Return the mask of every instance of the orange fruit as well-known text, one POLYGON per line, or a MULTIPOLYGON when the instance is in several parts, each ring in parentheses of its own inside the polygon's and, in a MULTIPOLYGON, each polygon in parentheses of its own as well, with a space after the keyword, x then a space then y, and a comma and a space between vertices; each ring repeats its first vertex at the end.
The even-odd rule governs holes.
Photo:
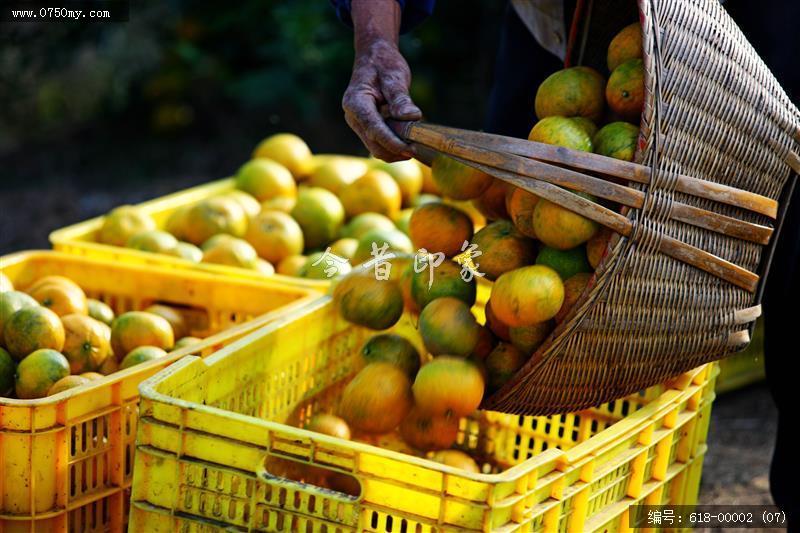
POLYGON ((313 157, 308 146, 299 136, 289 133, 279 133, 266 138, 258 144, 253 153, 253 159, 263 158, 270 159, 286 167, 291 173, 295 179, 301 179, 307 176, 313 167, 313 157))
POLYGON ((611 41, 608 48, 607 57, 607 65, 610 72, 613 72, 618 66, 627 61, 633 59, 642 58, 642 36, 641 27, 638 22, 634 22, 621 30, 611 41))
POLYGON ((63 285, 77 289, 80 289, 80 286, 72 280, 64 276, 56 275, 48 275, 38 279, 27 287, 26 291, 30 294, 32 292, 45 285, 58 284, 63 285))
POLYGON ((382 330, 393 326, 401 317, 403 310, 403 300, 401 290, 396 282, 378 280, 369 272, 349 274, 338 283, 333 292, 334 302, 341 316, 349 322, 375 330, 382 330))
POLYGON ((568 148, 581 151, 592 152, 592 144, 591 137, 583 127, 575 123, 572 119, 558 116, 552 116, 539 120, 531 130, 528 137, 529 140, 568 148))
POLYGON ((455 417, 434 416, 424 413, 414 406, 400 425, 399 430, 401 436, 405 442, 414 448, 424 451, 437 450, 448 448, 456 443, 459 427, 459 419, 455 417))
POLYGON ((413 403, 411 384, 406 373, 390 363, 377 362, 365 366, 346 387, 342 394, 338 411, 340 416, 355 430, 367 433, 386 433, 397 427, 411 410, 413 403))
POLYGON ((110 340, 110 327, 86 315, 72 314, 61 317, 65 332, 65 339, 62 352, 69 362, 71 374, 77 374, 97 370, 111 353, 110 340))
POLYGON ((12 357, 4 348, 0 347, 0 397, 7 397, 14 391, 16 368, 16 363, 12 357))
POLYGON ((131 311, 118 316, 112 324, 111 341, 113 352, 120 360, 136 347, 148 345, 164 349, 171 349, 174 343, 174 335, 169 322, 162 317, 154 314, 140 311, 131 311))
POLYGON ((89 298, 87 301, 88 316, 105 324, 110 326, 115 316, 113 310, 106 304, 98 300, 89 298))
POLYGON ((199 247, 187 242, 181 242, 179 241, 170 255, 195 263, 201 262, 203 257, 203 252, 199 247))
POLYGON ((165 231, 157 230, 147 230, 135 234, 130 237, 126 243, 126 247, 132 249, 147 252, 169 254, 173 253, 177 246, 178 240, 171 234, 165 231))
POLYGON ((609 78, 606 88, 606 97, 610 109, 625 120, 632 122, 639 123, 644 104, 644 83, 645 79, 642 59, 631 59, 621 64, 614 70, 609 78))
POLYGON ((563 69, 552 74, 542 82, 537 91, 535 99, 535 112, 539 119, 552 116, 568 117, 579 116, 586 117, 596 122, 602 118, 604 106, 603 89, 606 82, 598 72, 588 67, 580 66, 563 69))
POLYGON ((6 321, 3 333, 5 344, 8 351, 17 361, 21 360, 29 354, 40 349, 51 349, 59 352, 63 347, 65 339, 65 331, 60 319, 54 312, 44 307, 37 306, 35 307, 23 307, 10 316, 6 321))
POLYGON ((506 210, 505 201, 507 192, 511 185, 499 179, 494 178, 491 182, 489 188, 480 196, 472 200, 473 204, 482 215, 488 220, 497 220, 507 218, 508 214, 506 210))
POLYGON ((590 281, 591 277, 591 273, 579 273, 567 279, 564 283, 564 290, 565 294, 564 301, 559 311, 555 316, 556 323, 559 323, 563 321, 577 302, 590 281))
POLYGON ((395 217, 401 208, 402 199, 401 190, 393 178, 386 172, 376 169, 371 169, 358 179, 344 188, 340 194, 341 202, 348 217, 353 217, 361 213, 370 212, 379 213, 391 218, 395 217))
POLYGON ((426 193, 422 193, 413 200, 411 207, 418 207, 430 203, 434 203, 441 202, 444 200, 439 196, 435 195, 426 193))
POLYGON ((387 230, 392 230, 396 229, 395 223, 383 214, 369 212, 360 214, 352 218, 342 229, 341 236, 344 237, 359 239, 365 234, 376 229, 387 230))
POLYGON ((399 230, 406 234, 410 236, 410 220, 413 215, 415 208, 408 208, 402 209, 394 220, 394 223, 399 230))
POLYGON ((415 403, 422 413, 434 416, 445 416, 458 418, 470 415, 478 408, 483 397, 484 389, 484 380, 476 365, 464 358, 449 356, 439 356, 423 366, 418 373, 412 387, 415 403))
POLYGON ((278 211, 264 211, 250 219, 245 238, 253 247, 259 256, 273 263, 278 263, 285 257, 302 253, 304 245, 303 232, 299 224, 288 214, 278 211))
POLYGON ((17 311, 23 308, 39 306, 38 302, 27 294, 17 291, 8 291, 0 293, 0 345, 4 344, 4 333, 5 324, 10 317, 17 311))
POLYGON ((521 188, 510 186, 507 192, 505 203, 509 218, 519 232, 523 235, 532 238, 536 238, 532 223, 533 210, 540 197, 521 188))
POLYGON ((291 211, 291 215, 301 227, 304 237, 304 242, 306 249, 315 249, 323 247, 330 242, 337 236, 345 217, 345 211, 341 201, 331 192, 321 188, 313 187, 303 187, 298 193, 296 205, 291 211))
POLYGON ((350 441, 351 435, 351 431, 345 420, 335 415, 326 413, 321 413, 313 416, 304 427, 304 429, 350 441))
POLYGON ((217 234, 228 234, 238 237, 244 236, 247 225, 247 218, 245 212, 238 203, 231 198, 219 196, 206 199, 199 202, 191 207, 186 214, 185 240, 198 246, 217 234))
POLYGON ((101 379, 105 376, 104 375, 98 372, 85 372, 81 374, 80 373, 80 377, 86 378, 87 380, 92 381, 96 380, 101 379))
POLYGON ((439 196, 441 195, 441 191, 434 180, 431 167, 418 160, 414 159, 421 171, 422 177, 422 184, 421 193, 425 193, 439 196))
POLYGON ((405 372, 409 377, 413 379, 420 367, 420 354, 412 343, 407 339, 400 335, 391 333, 372 336, 361 348, 361 354, 365 362, 368 364, 376 362, 385 362, 393 364, 405 372))
POLYGON ((221 195, 222 197, 229 198, 236 202, 243 210, 248 218, 255 216, 261 211, 261 203, 252 195, 242 190, 235 189, 221 195))
POLYGON ((498 341, 494 334, 488 326, 480 326, 479 330, 478 341, 470 356, 473 360, 482 361, 489 355, 498 341))
POLYGON ((11 281, 4 273, 0 272, 0 293, 11 291, 15 290, 13 284, 11 281))
POLYGON ((52 386, 61 379, 69 375, 69 363, 65 357, 56 350, 44 348, 35 350, 20 361, 17 366, 15 386, 16 396, 20 399, 33 399, 45 397, 52 386))
POLYGON ((527 326, 513 327, 509 328, 509 336, 511 344, 525 354, 529 356, 539 347, 553 329, 553 325, 550 320, 527 326))
POLYGON ((548 320, 554 317, 562 305, 564 297, 564 289, 562 281, 556 272, 550 268, 542 265, 532 265, 508 272, 499 277, 492 288, 491 301, 491 309, 501 321, 511 327, 522 326, 528 326, 548 320))
POLYGON ((352 260, 355 254, 359 244, 359 240, 352 238, 342 238, 337 240, 330 245, 331 252, 348 260, 352 260))
POLYGON ((424 249, 429 253, 443 252, 447 257, 452 257, 461 253, 463 244, 470 241, 473 235, 473 227, 471 219, 462 211, 452 206, 442 203, 432 203, 415 208, 409 223, 410 235, 415 248, 424 249))
POLYGON ((611 230, 604 228, 600 228, 600 230, 596 233, 587 241, 586 246, 587 259, 592 268, 596 269, 604 255, 612 234, 611 230))
POLYGON ((178 339, 175 343, 173 347, 173 351, 192 346, 202 342, 201 338, 190 336, 186 336, 178 339))
POLYGON ((261 258, 257 258, 253 269, 257 271, 263 275, 271 275, 275 274, 275 269, 273 265, 269 262, 261 258))
POLYGON ((272 198, 261 203, 260 211, 279 211, 289 213, 293 210, 296 205, 297 201, 296 197, 281 196, 272 198))
POLYGON ((510 341, 510 337, 509 326, 501 321, 495 314, 492 307, 490 298, 487 302, 485 308, 486 326, 500 339, 506 341, 510 341))
POLYGON ((409 206, 414 199, 421 193, 423 182, 423 172, 416 161, 410 159, 408 160, 388 163, 378 160, 374 160, 373 167, 389 174, 396 182, 401 192, 402 206, 409 206))
POLYGON ((626 161, 633 161, 636 149, 639 132, 639 128, 627 122, 612 122, 599 130, 593 138, 594 151, 598 154, 626 161))
POLYGON ((570 120, 586 132, 590 139, 593 139, 598 130, 597 125, 591 120, 585 117, 570 117, 570 120))
POLYGON ((277 265, 277 273, 282 275, 293 276, 297 276, 300 268, 305 264, 307 260, 306 256, 299 254, 286 257, 277 265))
POLYGON ((475 304, 476 294, 476 282, 474 278, 466 283, 461 276, 462 267, 453 261, 446 259, 433 269, 433 279, 431 284, 430 269, 431 261, 420 264, 411 271, 410 290, 411 296, 421 310, 432 301, 441 297, 451 296, 459 299, 470 307, 475 304))
MULTIPOLYGON (((566 250, 574 248, 588 241, 599 230, 599 225, 595 222, 549 201, 542 199, 537 204, 533 213, 533 227, 539 240, 546 245, 559 250, 566 250)), ((579 196, 592 200, 591 196, 584 193, 575 193, 579 196)))
POLYGON ((189 209, 193 206, 189 205, 185 205, 177 208, 169 214, 164 225, 164 230, 171 234, 177 239, 182 240, 186 238, 186 228, 187 216, 189 209))
POLYGON ((557 272, 563 281, 578 273, 591 271, 591 267, 588 262, 584 247, 580 246, 566 250, 561 250, 547 246, 541 248, 536 258, 536 264, 548 266, 557 272))
POLYGON ((123 370, 139 364, 140 364, 167 356, 167 352, 160 348, 153 346, 144 345, 133 349, 120 361, 119 370, 123 370))
POLYGON ((255 269, 257 265, 258 255, 255 249, 246 240, 226 235, 219 235, 215 237, 225 237, 214 240, 209 246, 203 245, 203 262, 249 269, 255 269))
POLYGON ((310 186, 324 188, 335 194, 339 194, 345 186, 350 184, 365 174, 369 167, 366 161, 359 160, 354 158, 333 158, 328 161, 316 166, 312 171, 306 183, 310 186))
POLYGON ((485 362, 488 376, 487 381, 487 390, 493 392, 498 390, 514 376, 517 372, 527 361, 530 355, 529 353, 524 353, 519 349, 511 344, 500 342, 494 349, 487 358, 485 362))
POLYGON ((41 285, 37 285, 36 288, 30 291, 30 296, 37 301, 43 306, 53 311, 59 316, 63 316, 74 313, 88 315, 88 306, 86 296, 82 289, 76 285, 56 282, 52 282, 41 285))
POLYGON ((47 392, 47 396, 51 396, 70 389, 84 385, 90 382, 90 380, 84 377, 76 375, 70 375, 62 378, 52 385, 47 392))
POLYGON ((116 372, 119 370, 119 362, 115 353, 113 357, 108 357, 98 370, 98 372, 104 376, 107 376, 116 372))
POLYGON ((439 154, 433 160, 431 169, 434 182, 444 196, 458 200, 468 200, 476 198, 482 194, 491 186, 492 180, 491 176, 481 171, 461 163, 443 154, 439 154))
POLYGON ((236 188, 250 195, 260 203, 276 197, 295 197, 297 193, 297 187, 292 175, 287 168, 272 160, 259 158, 247 162, 239 168, 235 180, 236 188))
POLYGON ((396 229, 385 230, 381 229, 376 229, 363 234, 359 239, 358 244, 352 258, 353 264, 358 264, 376 258, 385 244, 386 246, 385 255, 391 252, 402 253, 411 253, 413 249, 412 243, 408 236, 402 232, 396 229))
POLYGON ((458 450, 440 450, 432 455, 431 460, 445 465, 472 473, 480 473, 480 469, 475 460, 465 453, 458 450))
POLYGON ((162 304, 153 304, 143 310, 143 312, 150 313, 164 318, 170 324, 175 339, 179 339, 185 337, 189 332, 189 328, 183 315, 178 309, 162 304))
POLYGON ((434 300, 424 307, 420 313, 418 328, 424 344, 429 353, 433 355, 443 355, 441 354, 468 356, 476 347, 480 334, 480 327, 467 305, 459 299, 448 297, 443 297, 434 300))
POLYGON ((476 233, 472 241, 482 253, 478 258, 480 266, 480 271, 486 274, 487 279, 494 280, 504 273, 533 263, 535 256, 535 243, 518 231, 509 220, 497 220, 487 225, 476 233))
POLYGON ((352 268, 349 262, 341 262, 332 258, 330 254, 326 257, 326 252, 316 252, 309 255, 298 270, 296 275, 302 278, 323 280, 345 275, 351 272, 352 268))
POLYGON ((151 216, 137 207, 128 205, 124 205, 116 208, 109 212, 103 219, 103 224, 98 232, 97 239, 99 242, 116 246, 125 246, 129 238, 135 234, 143 231, 156 229, 156 225, 151 216))

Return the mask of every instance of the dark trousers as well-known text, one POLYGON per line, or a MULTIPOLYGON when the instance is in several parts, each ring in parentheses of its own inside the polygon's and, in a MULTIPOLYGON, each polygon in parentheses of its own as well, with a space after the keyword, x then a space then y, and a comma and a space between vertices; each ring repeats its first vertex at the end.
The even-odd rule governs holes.
MULTIPOLYGON (((799 421, 800 360, 796 333, 800 287, 800 184, 795 189, 777 244, 765 291, 764 302, 766 333, 766 362, 768 382, 779 413, 779 425, 770 478, 771 489, 775 503, 794 516, 792 524, 800 521, 796 516, 800 511, 800 490, 796 487, 800 476, 800 446, 792 441, 799 421)), ((540 47, 511 7, 506 11, 495 67, 495 78, 490 97, 486 131, 525 139, 535 121, 534 100, 537 87, 548 75, 563 66, 559 60, 540 47)), ((800 3, 796 0, 767 0, 763 2, 748 0, 728 0, 726 7, 797 105, 800 92, 800 43, 795 25, 800 18, 800 3)), ((572 14, 571 6, 565 4, 565 13, 572 14)))

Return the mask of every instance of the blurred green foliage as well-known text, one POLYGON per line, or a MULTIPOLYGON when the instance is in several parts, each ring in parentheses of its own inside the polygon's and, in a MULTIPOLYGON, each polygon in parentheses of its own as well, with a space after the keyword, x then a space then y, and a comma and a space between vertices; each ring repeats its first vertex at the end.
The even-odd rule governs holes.
MULTIPOLYGON (((357 140, 344 125, 340 103, 352 63, 352 31, 339 22, 327 0, 247 0, 229 4, 213 0, 132 2, 130 22, 97 24, 72 22, 58 24, 14 23, 0 30, 0 102, 0 153, 12 151, 33 142, 69 136, 87 126, 102 124, 160 135, 180 133, 190 128, 207 132, 240 131, 244 137, 262 137, 276 130, 297 131, 328 151, 356 150, 357 140)), ((401 46, 413 70, 412 95, 430 119, 467 127, 481 127, 503 3, 463 0, 456 2, 440 1, 434 16, 401 40, 401 46)))

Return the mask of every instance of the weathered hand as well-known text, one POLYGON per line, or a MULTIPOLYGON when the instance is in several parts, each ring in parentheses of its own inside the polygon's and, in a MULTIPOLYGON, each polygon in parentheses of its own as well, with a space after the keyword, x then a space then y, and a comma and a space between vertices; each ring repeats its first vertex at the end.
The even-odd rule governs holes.
POLYGON ((413 148, 401 140, 386 124, 382 112, 390 118, 401 120, 417 120, 422 117, 422 113, 409 96, 411 73, 407 63, 394 43, 384 39, 376 39, 357 51, 350 83, 344 94, 342 103, 347 123, 360 138, 369 151, 375 156, 388 162, 397 161, 413 157, 413 148))

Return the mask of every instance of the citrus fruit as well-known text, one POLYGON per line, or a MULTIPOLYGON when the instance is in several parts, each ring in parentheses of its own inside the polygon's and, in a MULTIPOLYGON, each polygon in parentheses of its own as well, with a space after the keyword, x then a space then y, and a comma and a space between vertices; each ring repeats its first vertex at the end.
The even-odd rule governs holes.
POLYGON ((420 354, 411 342, 404 337, 393 333, 387 333, 374 336, 367 340, 361 349, 361 355, 367 364, 375 362, 385 362, 393 364, 402 370, 412 379, 416 374, 420 367, 420 354))
POLYGON ((38 284, 29 293, 39 304, 55 312, 58 316, 62 316, 75 313, 88 315, 88 306, 86 296, 82 289, 73 283, 51 282, 50 283, 38 284))
POLYGON ((304 429, 331 436, 340 438, 346 440, 350 440, 351 436, 351 432, 349 427, 343 419, 335 415, 326 413, 321 413, 315 415, 309 420, 304 429))
POLYGON ((510 337, 509 326, 500 320, 495 314, 492 307, 490 298, 487 302, 485 308, 486 326, 500 339, 506 341, 510 341, 510 337))
MULTIPOLYGON (((402 297, 403 295, 404 308, 415 315, 420 312, 420 307, 418 306, 411 293, 411 289, 412 277, 414 273, 413 265, 409 264, 402 269, 400 277, 397 281, 401 289, 402 297)), ((394 272, 394 267, 391 271, 394 272)))
POLYGON ((252 268, 258 272, 263 275, 271 275, 275 274, 275 269, 273 265, 269 262, 261 258, 257 258, 255 263, 252 268))
POLYGON ((13 284, 11 281, 4 273, 0 272, 0 293, 11 291, 15 290, 13 284))
POLYGON ((365 174, 369 167, 366 162, 355 159, 347 158, 334 158, 324 163, 316 166, 309 176, 307 183, 310 186, 324 188, 335 194, 339 194, 343 188, 356 180, 365 174))
POLYGON ((575 123, 572 119, 559 116, 551 116, 542 119, 537 122, 531 130, 528 137, 529 140, 553 145, 561 146, 575 150, 592 152, 592 142, 590 136, 583 127, 575 123))
POLYGON ((538 196, 523 189, 518 187, 510 186, 507 192, 505 203, 507 212, 510 220, 522 235, 532 238, 536 238, 532 223, 533 210, 539 200, 538 196))
POLYGON ((304 177, 311 171, 313 163, 312 155, 308 146, 299 136, 289 133, 279 133, 266 138, 258 144, 253 153, 253 159, 267 158, 281 164, 289 170, 296 180, 304 177))
POLYGON ((642 57, 642 38, 641 27, 638 22, 634 22, 621 30, 611 41, 608 48, 607 57, 607 65, 610 72, 612 72, 621 64, 629 60, 642 57))
POLYGON ((487 371, 487 390, 491 392, 496 391, 509 381, 527 361, 529 357, 530 353, 524 353, 512 344, 502 342, 498 344, 487 358, 485 364, 487 371))
POLYGON ((16 364, 14 360, 8 352, 4 348, 0 347, 0 397, 8 397, 14 389, 15 383, 16 364))
POLYGON ((372 259, 376 259, 380 256, 391 252, 406 253, 411 253, 413 249, 412 243, 408 236, 395 228, 388 230, 378 229, 372 230, 362 235, 359 239, 358 245, 352 259, 354 264, 359 264, 372 259), (387 249, 381 251, 385 244, 387 249))
POLYGON ((412 159, 389 163, 387 163, 376 159, 372 166, 389 174, 395 181, 400 189, 402 202, 402 206, 409 206, 414 199, 419 195, 422 189, 423 181, 423 174, 418 163, 412 159))
POLYGON ((349 322, 375 330, 382 330, 391 327, 399 320, 403 310, 403 300, 401 291, 397 283, 390 281, 382 281, 367 273, 359 273, 350 275, 341 280, 335 288, 333 294, 335 304, 341 316, 349 322))
POLYGON ((332 257, 330 253, 322 252, 315 252, 308 256, 298 270, 296 276, 309 279, 317 279, 321 280, 334 278, 334 277, 348 274, 352 269, 350 263, 345 261, 340 261, 332 257))
POLYGON ((409 228, 412 241, 415 248, 424 250, 428 253, 443 252, 448 258, 459 254, 462 250, 462 246, 473 237, 473 228, 471 219, 462 211, 452 206, 442 203, 432 203, 415 208, 410 220, 409 228))
POLYGON ((416 197, 412 203, 410 207, 418 207, 426 204, 433 203, 442 202, 442 198, 436 195, 424 193, 416 197))
POLYGON ((353 238, 341 238, 330 244, 330 248, 331 252, 348 260, 352 260, 358 247, 359 241, 353 238))
POLYGON ((80 286, 72 280, 64 276, 58 275, 49 275, 37 279, 37 280, 27 287, 27 291, 29 294, 43 286, 55 284, 67 286, 76 289, 80 289, 80 286))
POLYGON ((52 385, 47 392, 47 396, 51 396, 70 389, 84 385, 90 382, 90 380, 84 377, 76 375, 70 375, 62 378, 52 385))
POLYGON ((247 218, 245 212, 238 203, 229 197, 218 196, 206 199, 199 202, 190 208, 186 214, 185 240, 198 246, 217 234, 229 234, 240 238, 245 233, 247 225, 247 218))
POLYGON ((161 316, 140 311, 131 311, 118 316, 112 324, 111 343, 114 354, 120 359, 137 347, 147 345, 170 350, 174 343, 174 335, 169 322, 161 316))
POLYGON ((195 345, 203 341, 200 338, 191 336, 186 336, 178 339, 175 343, 173 347, 173 351, 181 349, 195 345))
POLYGON ((303 232, 299 224, 289 215, 283 212, 274 211, 264 211, 251 218, 245 238, 253 247, 259 256, 273 263, 278 263, 287 256, 301 254, 304 247, 303 232))
POLYGON ((110 327, 86 315, 72 314, 61 317, 65 332, 65 340, 61 351, 69 362, 71 374, 77 374, 97 370, 111 353, 110 340, 110 327))
POLYGON ((215 241, 212 245, 203 247, 203 262, 251 269, 255 268, 258 255, 254 247, 245 240, 225 235, 226 238, 215 241))
POLYGON ((143 312, 150 313, 164 318, 170 324, 175 339, 179 339, 185 337, 189 332, 189 328, 183 315, 178 309, 162 304, 153 304, 143 310, 143 312))
POLYGON ((438 196, 441 196, 441 192, 433 179, 431 167, 418 160, 414 159, 421 171, 422 181, 421 193, 425 193, 438 196))
POLYGON ((261 210, 261 203, 252 195, 242 190, 235 189, 221 195, 223 197, 233 199, 243 210, 247 217, 252 217, 258 214, 261 210))
POLYGON ((396 227, 405 234, 410 236, 410 221, 414 211, 415 211, 415 208, 405 208, 399 212, 397 216, 394 220, 396 227))
POLYGON ((126 243, 126 247, 131 249, 148 252, 169 254, 173 252, 177 246, 178 240, 171 234, 165 231, 159 230, 147 230, 135 234, 130 237, 126 243))
POLYGON ((483 397, 484 389, 484 379, 475 364, 463 358, 450 356, 439 356, 423 366, 417 374, 412 388, 415 403, 421 412, 433 416, 464 417, 474 412, 478 407, 483 397))
POLYGON ((432 455, 431 460, 454 468, 463 470, 472 473, 480 473, 480 469, 475 460, 465 453, 458 450, 440 450, 432 455))
POLYGON ((594 137, 593 141, 595 153, 606 156, 626 161, 633 161, 639 134, 639 128, 627 122, 612 122, 599 130, 594 137))
POLYGON ((529 326, 513 327, 509 328, 509 336, 511 344, 518 349, 524 354, 529 355, 533 353, 541 344, 546 339, 553 327, 551 321, 545 321, 529 326))
POLYGON ((442 297, 434 300, 425 306, 420 313, 418 328, 424 344, 429 353, 433 355, 457 355, 465 357, 471 354, 477 344, 480 334, 480 327, 467 305, 460 300, 452 297, 442 297))
POLYGON ((98 370, 98 372, 104 376, 107 376, 116 372, 119 370, 119 362, 115 354, 112 356, 108 357, 98 370))
POLYGON ((518 231, 509 220, 501 219, 489 224, 477 232, 472 241, 482 253, 479 257, 481 271, 486 274, 487 279, 494 280, 505 272, 533 263, 535 255, 535 243, 518 231))
POLYGON ((65 337, 65 331, 60 319, 54 312, 44 307, 38 306, 34 307, 24 307, 18 310, 6 320, 3 333, 6 349, 18 361, 35 351, 41 349, 50 349, 59 351, 63 348, 65 337))
POLYGON ((345 212, 341 202, 332 192, 316 187, 301 188, 298 194, 297 201, 290 215, 295 219, 302 229, 304 237, 304 242, 306 249, 316 249, 324 246, 336 237, 345 217, 345 212))
MULTIPOLYGON (((546 245, 561 250, 567 250, 585 243, 598 231, 599 225, 595 222, 549 201, 542 199, 537 203, 533 213, 533 227, 538 239, 546 245)), ((591 196, 584 193, 575 193, 579 196, 592 200, 591 196)))
POLYGON ((491 301, 491 308, 494 314, 504 323, 511 327, 532 325, 553 318, 562 305, 564 297, 564 290, 563 283, 555 270, 542 265, 532 265, 508 272, 499 277, 492 288, 491 301))
POLYGON ((134 206, 124 205, 116 208, 111 211, 104 217, 102 226, 98 232, 97 238, 99 242, 116 246, 125 246, 129 238, 135 234, 143 231, 156 229, 156 225, 151 216, 134 206))
POLYGON ((588 262, 584 247, 580 246, 566 250, 561 250, 547 246, 543 246, 540 250, 536 258, 536 264, 548 266, 557 272, 563 281, 578 273, 591 271, 591 267, 588 262))
POLYGON ((631 59, 621 64, 614 70, 609 78, 606 88, 606 97, 610 109, 625 120, 638 123, 644 106, 644 71, 642 59, 631 59))
POLYGON ((598 72, 588 67, 578 66, 561 70, 552 74, 542 82, 537 91, 535 99, 535 108, 536 116, 540 119, 552 116, 568 117, 579 116, 586 117, 594 121, 599 121, 602 117, 605 102, 603 97, 604 79, 598 72))
POLYGON ((92 381, 96 380, 101 379, 105 376, 104 375, 98 372, 85 372, 81 374, 80 373, 80 377, 86 378, 87 380, 92 381))
POLYGON ((401 436, 405 442, 414 448, 423 451, 439 450, 449 448, 456 442, 459 428, 459 419, 455 417, 433 416, 422 412, 414 406, 400 425, 399 430, 401 436))
POLYGON ((597 125, 593 121, 588 118, 584 117, 570 117, 570 120, 577 125, 586 132, 590 139, 592 139, 598 130, 597 125))
POLYGON ((562 322, 576 303, 587 286, 591 277, 591 273, 577 273, 564 282, 564 288, 565 294, 564 301, 559 311, 555 317, 557 323, 562 322))
POLYGON ((368 433, 386 433, 397 427, 411 410, 413 400, 410 381, 407 374, 393 364, 377 362, 365 366, 346 387, 342 394, 338 412, 352 429, 368 433))
POLYGON ((342 229, 341 236, 351 238, 360 239, 363 235, 372 230, 378 229, 385 230, 394 230, 396 227, 393 221, 384 215, 377 213, 368 212, 360 214, 352 218, 342 229))
POLYGON ((293 276, 297 276, 301 267, 305 264, 307 260, 306 256, 299 254, 286 257, 277 264, 277 273, 282 275, 293 276))
POLYGON ((479 361, 483 361, 492 350, 498 341, 494 334, 488 326, 480 326, 479 330, 478 341, 470 355, 470 358, 479 361))
POLYGON ((168 354, 163 349, 154 346, 144 345, 133 349, 120 361, 119 370, 122 370, 143 363, 164 357, 168 354))
POLYGON ((602 228, 586 242, 586 252, 588 261, 592 268, 596 269, 605 253, 609 241, 612 235, 612 231, 606 228, 602 228))
POLYGON ((295 197, 297 193, 297 187, 292 175, 286 167, 270 159, 259 158, 247 162, 239 168, 235 180, 236 187, 255 198, 260 203, 276 197, 295 197))
POLYGON ((293 210, 297 202, 297 197, 280 196, 272 198, 261 203, 261 211, 279 211, 289 213, 293 210))
POLYGON ((193 206, 189 205, 185 205, 175 209, 167 218, 163 229, 181 241, 186 238, 186 228, 187 216, 189 209, 193 206))
POLYGON ((461 163, 443 154, 439 154, 434 159, 431 167, 433 179, 443 196, 459 200, 468 200, 476 198, 482 194, 491 186, 492 180, 491 176, 481 171, 461 163))
POLYGON ((190 243, 179 241, 174 249, 171 253, 173 256, 196 263, 202 262, 203 254, 202 249, 190 243))
POLYGON ((88 316, 105 324, 110 326, 115 316, 113 310, 106 304, 98 300, 89 298, 87 300, 88 316))
POLYGON ((488 220, 497 220, 507 218, 508 214, 506 210, 505 200, 508 189, 512 186, 499 179, 493 178, 489 187, 485 192, 478 197, 472 200, 474 207, 488 220))
POLYGON ((341 202, 348 217, 353 217, 364 212, 373 212, 383 214, 391 219, 400 211, 402 201, 401 190, 392 177, 384 171, 376 169, 371 169, 355 181, 344 188, 340 194, 341 202))
POLYGON ((39 306, 38 302, 27 294, 17 291, 7 291, 0 294, 0 344, 4 344, 4 332, 5 324, 14 313, 22 308, 39 306))
POLYGON ((421 310, 430 302, 441 297, 451 296, 459 299, 470 307, 475 304, 476 294, 476 282, 474 278, 467 282, 461 277, 462 267, 452 260, 444 259, 439 265, 434 267, 432 281, 430 271, 433 260, 429 257, 427 261, 412 269, 410 284, 411 296, 421 310))
POLYGON ((34 351, 21 360, 17 366, 15 386, 16 396, 21 399, 32 399, 45 397, 52 386, 61 379, 69 375, 69 363, 63 355, 54 349, 43 348, 34 351))

